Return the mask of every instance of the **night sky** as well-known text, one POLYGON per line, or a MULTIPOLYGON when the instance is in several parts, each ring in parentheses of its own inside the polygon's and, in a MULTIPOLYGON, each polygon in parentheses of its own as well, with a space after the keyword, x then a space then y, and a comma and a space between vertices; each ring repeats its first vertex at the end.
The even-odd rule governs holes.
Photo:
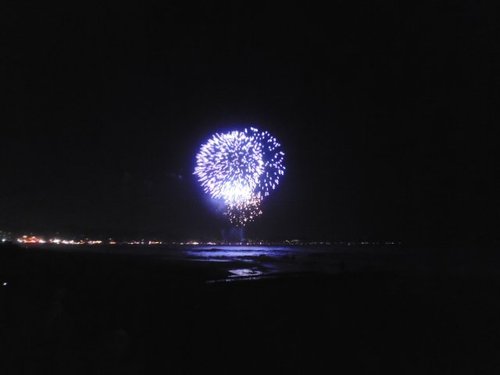
POLYGON ((219 238, 227 222, 214 212, 193 175, 194 159, 199 146, 215 131, 251 125, 268 130, 279 139, 286 153, 287 172, 278 190, 264 204, 264 215, 248 227, 248 237, 268 239, 396 239, 411 243, 488 243, 498 239, 500 216, 496 128, 499 123, 499 22, 494 1, 336 1, 326 10, 308 4, 279 6, 248 4, 176 4, 166 1, 88 5, 71 2, 55 7, 15 2, 1 4, 1 137, 0 230, 123 236, 159 236, 166 239, 219 238))

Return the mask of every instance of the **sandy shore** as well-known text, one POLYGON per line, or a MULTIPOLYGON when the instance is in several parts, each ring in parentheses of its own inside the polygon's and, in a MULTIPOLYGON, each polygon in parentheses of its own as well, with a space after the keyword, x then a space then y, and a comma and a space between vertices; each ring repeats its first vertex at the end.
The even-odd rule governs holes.
POLYGON ((0 292, 1 366, 12 373, 88 374, 105 372, 109 374, 229 372, 320 373, 324 371, 346 373, 450 374, 497 373, 500 366, 498 341, 500 336, 500 277, 474 277, 469 273, 448 272, 453 262, 442 258, 440 272, 410 272, 398 262, 378 268, 368 261, 370 267, 345 269, 332 273, 283 273, 274 278, 252 279, 253 274, 239 275, 249 280, 210 283, 206 281, 228 279, 228 269, 243 269, 240 262, 211 262, 170 260, 165 262, 135 256, 21 251, 3 248, 0 254, 0 292))

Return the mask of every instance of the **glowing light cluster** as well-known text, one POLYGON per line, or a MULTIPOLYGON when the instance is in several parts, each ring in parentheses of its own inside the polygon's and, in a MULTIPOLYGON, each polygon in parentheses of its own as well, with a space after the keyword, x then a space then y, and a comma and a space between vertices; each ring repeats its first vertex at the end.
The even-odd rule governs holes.
POLYGON ((280 177, 284 175, 284 154, 278 141, 266 131, 262 132, 252 127, 241 131, 232 131, 225 133, 216 133, 201 147, 196 157, 196 165, 194 173, 198 178, 205 192, 215 199, 222 200, 226 208, 225 213, 233 225, 243 226, 252 221, 258 216, 262 214, 261 205, 263 198, 267 197, 279 184, 280 177))
POLYGON ((244 226, 248 223, 253 221, 257 217, 261 215, 262 213, 260 206, 262 199, 256 196, 253 196, 247 201, 229 204, 227 205, 225 213, 229 219, 232 224, 236 226, 244 226))

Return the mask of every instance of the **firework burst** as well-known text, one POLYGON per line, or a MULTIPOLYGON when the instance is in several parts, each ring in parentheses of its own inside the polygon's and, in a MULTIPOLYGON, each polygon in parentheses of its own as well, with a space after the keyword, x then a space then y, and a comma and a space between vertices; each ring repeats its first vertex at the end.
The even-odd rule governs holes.
POLYGON ((253 127, 242 131, 233 131, 225 133, 216 133, 201 147, 196 157, 196 166, 194 172, 205 192, 213 198, 222 200, 226 206, 226 214, 233 225, 243 226, 252 221, 258 216, 262 214, 260 207, 263 198, 268 196, 279 184, 280 177, 284 175, 284 154, 278 141, 266 131, 262 132, 253 127))

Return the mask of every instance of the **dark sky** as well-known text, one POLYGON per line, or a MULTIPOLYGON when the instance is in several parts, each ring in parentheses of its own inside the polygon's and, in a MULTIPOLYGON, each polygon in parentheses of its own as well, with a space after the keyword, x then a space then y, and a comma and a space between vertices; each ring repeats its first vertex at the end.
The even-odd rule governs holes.
POLYGON ((265 202, 263 217, 248 227, 248 236, 272 239, 293 238, 316 239, 401 239, 408 242, 486 242, 496 239, 500 221, 496 126, 499 122, 499 19, 493 1, 349 1, 333 1, 328 9, 305 4, 274 7, 235 2, 231 5, 161 1, 91 5, 72 2, 52 8, 39 3, 4 2, 0 8, 1 38, 1 140, 0 229, 120 235, 153 235, 171 239, 219 237, 226 222, 212 211, 192 174, 197 147, 215 131, 251 124, 270 131, 280 140, 287 154, 287 172, 278 191, 265 202))

